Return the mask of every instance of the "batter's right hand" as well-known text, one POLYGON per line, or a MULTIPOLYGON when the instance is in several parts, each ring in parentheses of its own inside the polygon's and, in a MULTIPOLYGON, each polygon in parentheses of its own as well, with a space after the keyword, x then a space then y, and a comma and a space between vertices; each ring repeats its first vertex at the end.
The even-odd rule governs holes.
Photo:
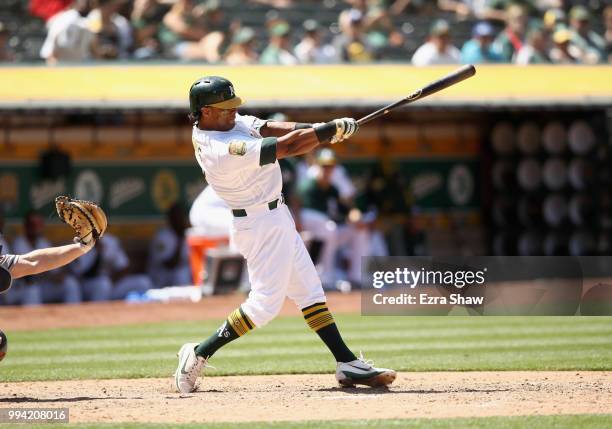
POLYGON ((337 143, 347 139, 353 135, 359 128, 359 126, 356 120, 352 118, 342 118, 340 119, 335 119, 334 121, 336 125, 336 133, 334 137, 330 141, 331 145, 337 143))

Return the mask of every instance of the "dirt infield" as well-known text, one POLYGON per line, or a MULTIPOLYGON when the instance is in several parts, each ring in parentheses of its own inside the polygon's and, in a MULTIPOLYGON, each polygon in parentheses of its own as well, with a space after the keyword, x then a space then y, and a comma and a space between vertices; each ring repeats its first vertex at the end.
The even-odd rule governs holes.
POLYGON ((612 372, 470 372, 466 373, 400 373, 395 385, 389 390, 362 388, 343 389, 336 386, 332 375, 296 375, 204 378, 199 392, 180 396, 171 389, 171 379, 95 380, 55 382, 2 383, 3 394, 0 400, 2 407, 69 407, 71 422, 214 422, 359 419, 472 417, 495 416, 609 413, 612 400, 612 372))
MULTIPOLYGON (((401 373, 392 388, 385 390, 364 388, 344 389, 337 387, 333 375, 299 375, 206 377, 197 393, 180 396, 172 388, 172 379, 90 380, 0 383, 0 407, 69 407, 71 422, 214 422, 411 418, 423 417, 428 418, 609 413, 612 400, 612 372, 465 372, 401 373)), ((109 303, 74 306, 44 306, 36 308, 0 308, 0 323, 5 331, 64 327, 97 326, 168 321, 221 319, 244 300, 243 294, 209 298, 198 303, 142 304, 109 303)), ((334 313, 357 312, 360 307, 360 294, 329 294, 329 305, 334 313)), ((281 314, 297 316, 298 312, 288 301, 281 314)))

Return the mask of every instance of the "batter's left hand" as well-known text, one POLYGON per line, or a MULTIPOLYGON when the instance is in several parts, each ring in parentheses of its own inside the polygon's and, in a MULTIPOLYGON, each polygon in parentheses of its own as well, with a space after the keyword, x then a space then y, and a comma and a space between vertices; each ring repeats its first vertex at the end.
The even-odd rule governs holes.
POLYGON ((360 128, 357 122, 354 118, 346 118, 336 119, 334 121, 336 124, 336 135, 331 139, 330 143, 333 144, 340 142, 349 138, 360 128))

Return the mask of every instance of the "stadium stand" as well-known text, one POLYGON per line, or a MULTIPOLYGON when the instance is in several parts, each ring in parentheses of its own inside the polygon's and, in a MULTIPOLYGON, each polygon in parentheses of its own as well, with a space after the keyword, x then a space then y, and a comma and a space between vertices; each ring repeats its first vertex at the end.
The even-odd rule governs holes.
MULTIPOLYGON (((257 48, 261 54, 267 43, 268 33, 267 25, 278 20, 287 21, 291 29, 291 41, 293 46, 299 42, 303 32, 302 23, 308 19, 315 18, 324 30, 326 42, 331 41, 339 32, 338 18, 341 12, 352 7, 348 2, 335 0, 315 1, 292 1, 290 8, 276 9, 267 4, 251 1, 225 0, 217 5, 221 10, 219 26, 225 29, 227 33, 236 31, 233 23, 239 22, 241 26, 254 28, 257 48)), ((399 46, 385 45, 380 48, 377 58, 384 61, 403 62, 409 61, 413 53, 427 38, 431 24, 437 18, 445 19, 451 23, 450 37, 454 45, 459 47, 470 38, 473 26, 477 22, 475 17, 464 18, 459 19, 451 12, 436 10, 432 13, 428 12, 420 14, 409 11, 397 15, 387 14, 394 27, 404 38, 399 46)), ((32 15, 30 0, 6 0, 0 3, 0 18, 11 35, 9 45, 16 52, 16 62, 41 62, 39 53, 46 34, 45 20, 32 15)), ((603 21, 599 13, 606 2, 593 1, 589 3, 593 18, 591 23, 594 31, 599 34, 604 34, 603 21)), ((119 12, 129 19, 133 1, 126 1, 119 12)), ((498 31, 504 27, 501 21, 492 22, 498 31)), ((161 8, 170 8, 170 1, 162 1, 161 8)), ((542 19, 540 12, 531 18, 542 19)), ((169 59, 162 56, 156 59, 169 59)))

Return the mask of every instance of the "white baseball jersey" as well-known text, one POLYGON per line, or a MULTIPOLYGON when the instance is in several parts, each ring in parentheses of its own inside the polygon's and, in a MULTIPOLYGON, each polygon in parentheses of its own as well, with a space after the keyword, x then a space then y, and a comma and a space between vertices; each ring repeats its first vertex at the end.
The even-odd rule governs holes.
POLYGON ((316 303, 325 302, 325 296, 315 268, 286 205, 281 203, 271 210, 267 204, 280 197, 282 186, 281 170, 276 158, 276 138, 263 138, 258 131, 264 122, 254 117, 237 115, 235 128, 225 132, 201 130, 194 126, 193 141, 196 157, 214 191, 233 209, 245 209, 246 216, 232 217, 231 240, 242 255, 246 258, 251 288, 248 299, 240 306, 254 324, 260 328, 277 315, 287 296, 301 309, 316 303))
POLYGON ((192 137, 196 158, 206 176, 207 181, 221 198, 233 209, 243 209, 263 205, 280 197, 282 188, 282 177, 280 167, 276 159, 276 138, 263 138, 259 133, 259 128, 266 122, 253 116, 237 115, 234 128, 228 131, 220 131, 202 130, 194 126, 192 137))

